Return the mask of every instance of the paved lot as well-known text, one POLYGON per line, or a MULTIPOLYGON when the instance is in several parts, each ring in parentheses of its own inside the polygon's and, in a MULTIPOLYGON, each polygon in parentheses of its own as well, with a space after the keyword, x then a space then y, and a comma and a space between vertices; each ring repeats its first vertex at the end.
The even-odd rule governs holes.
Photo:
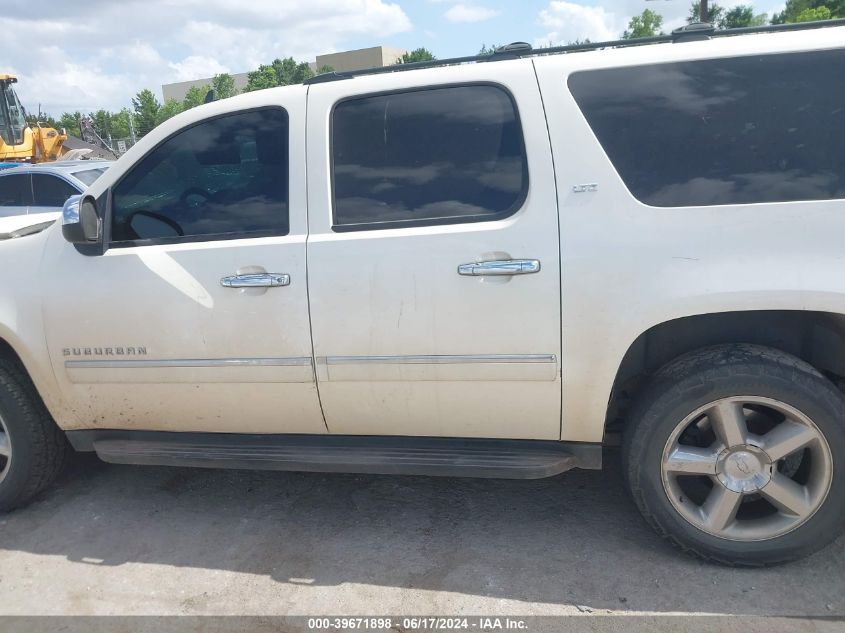
POLYGON ((228 471, 104 465, 91 456, 78 456, 63 480, 29 508, 0 517, 0 614, 468 614, 693 613, 830 616, 845 613, 845 538, 807 561, 769 570, 733 570, 708 565, 683 556, 658 539, 641 520, 624 492, 617 468, 596 472, 574 471, 549 480, 515 481, 228 471))

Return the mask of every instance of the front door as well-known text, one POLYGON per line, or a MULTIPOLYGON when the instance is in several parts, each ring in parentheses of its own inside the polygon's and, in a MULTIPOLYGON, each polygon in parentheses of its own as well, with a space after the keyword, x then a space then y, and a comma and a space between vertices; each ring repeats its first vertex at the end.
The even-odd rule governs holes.
MULTIPOLYGON (((304 118, 305 87, 257 96, 255 109, 233 112, 228 100, 213 105, 217 113, 163 139, 126 172, 117 165, 102 178, 112 190, 105 231, 108 248, 104 255, 87 256, 68 243, 49 244, 43 268, 45 330, 54 370, 73 418, 69 426, 152 430, 251 433, 322 433, 326 431, 316 392, 308 317, 305 258, 306 220, 304 118)), ((61 233, 55 230, 50 239, 61 242, 61 233)))
POLYGON ((552 161, 540 94, 530 61, 508 61, 382 75, 312 85, 308 102, 309 222, 308 260, 311 316, 321 401, 330 433, 346 434, 559 439, 560 427, 560 285, 557 207, 552 161))

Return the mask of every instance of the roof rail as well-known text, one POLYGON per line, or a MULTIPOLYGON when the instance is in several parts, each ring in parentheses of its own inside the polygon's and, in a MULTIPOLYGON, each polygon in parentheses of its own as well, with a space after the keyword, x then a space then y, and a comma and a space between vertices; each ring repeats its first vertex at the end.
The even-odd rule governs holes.
POLYGON ((703 22, 694 22, 675 29, 671 32, 672 40, 675 43, 694 41, 709 40, 716 30, 714 24, 703 22))
POLYGON ((692 23, 674 30, 671 34, 639 38, 597 42, 591 42, 544 48, 533 48, 529 43, 517 42, 499 48, 489 54, 407 63, 349 71, 334 71, 318 75, 302 82, 308 85, 347 79, 359 76, 384 74, 470 63, 493 62, 542 55, 561 54, 610 48, 617 48, 662 43, 680 43, 725 37, 761 33, 818 29, 840 26, 845 26, 845 18, 819 21, 727 29, 720 30, 707 23, 692 23))

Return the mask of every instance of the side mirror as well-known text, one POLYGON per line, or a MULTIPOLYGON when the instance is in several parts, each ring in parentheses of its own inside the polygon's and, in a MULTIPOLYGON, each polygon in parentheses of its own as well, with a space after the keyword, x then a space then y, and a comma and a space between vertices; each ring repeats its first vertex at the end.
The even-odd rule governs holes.
POLYGON ((91 244, 99 241, 101 224, 97 213, 96 204, 93 198, 76 195, 69 198, 63 206, 62 231, 64 238, 69 242, 75 244, 91 244))

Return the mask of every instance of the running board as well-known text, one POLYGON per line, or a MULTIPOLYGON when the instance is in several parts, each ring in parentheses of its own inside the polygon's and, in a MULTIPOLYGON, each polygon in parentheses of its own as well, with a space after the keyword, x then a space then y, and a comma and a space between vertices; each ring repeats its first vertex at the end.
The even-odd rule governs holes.
POLYGON ((76 431, 67 433, 76 450, 93 450, 105 462, 124 464, 353 473, 452 476, 492 478, 533 479, 552 476, 574 468, 601 468, 601 446, 596 444, 565 443, 550 441, 430 438, 292 435, 243 435, 235 434, 99 431, 76 431))

